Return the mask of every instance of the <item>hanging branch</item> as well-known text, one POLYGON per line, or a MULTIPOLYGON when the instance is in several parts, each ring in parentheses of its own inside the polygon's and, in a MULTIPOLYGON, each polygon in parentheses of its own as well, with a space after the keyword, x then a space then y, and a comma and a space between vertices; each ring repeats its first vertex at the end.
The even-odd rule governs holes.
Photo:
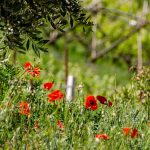
POLYGON ((98 58, 102 57, 107 53, 113 50, 119 46, 121 44, 127 40, 131 37, 136 33, 138 32, 143 28, 148 27, 146 26, 150 25, 150 22, 149 21, 145 21, 141 23, 141 24, 131 31, 126 35, 120 38, 111 44, 110 46, 103 49, 98 53, 97 53, 96 57, 92 58, 91 59, 92 62, 95 62, 98 58))
POLYGON ((100 12, 107 13, 112 13, 117 15, 118 16, 119 15, 129 17, 136 20, 138 19, 138 17, 133 15, 133 14, 119 10, 111 8, 104 7, 100 2, 96 2, 98 3, 93 3, 88 6, 85 8, 84 9, 84 10, 94 12, 92 11, 96 11, 98 13, 102 13, 100 12))
POLYGON ((74 27, 68 29, 67 31, 63 32, 59 32, 56 30, 52 31, 49 36, 49 39, 48 44, 51 44, 56 42, 57 40, 66 35, 75 29, 80 25, 82 24, 79 23, 75 25, 74 26, 74 27))
MULTIPOLYGON (((66 27, 67 28, 73 28, 76 24, 80 24, 84 26, 90 25, 93 24, 87 20, 90 18, 86 17, 85 11, 82 8, 79 0, 72 0, 68 1, 64 0, 63 1, 57 0, 26 0, 22 1, 14 0, 12 1, 8 0, 2 0, 2 2, 0 2, 0 32, 1 32, 7 35, 3 42, 4 47, 0 48, 5 50, 6 52, 6 47, 12 50, 16 49, 18 51, 17 52, 26 53, 26 50, 28 50, 30 41, 35 41, 35 45, 33 49, 35 53, 39 56, 40 51, 47 51, 43 47, 43 45, 47 43, 49 40, 47 39, 43 39, 42 33, 41 29, 46 27, 45 26, 48 22, 50 27, 61 32, 65 32, 66 27), (25 43, 26 39, 26 36, 30 37, 29 38, 29 42, 25 43), (66 19, 70 18, 70 22, 66 19)), ((53 35, 51 40, 54 40, 56 36, 57 35, 53 35)), ((14 55, 14 60, 16 59, 16 51, 14 55)))

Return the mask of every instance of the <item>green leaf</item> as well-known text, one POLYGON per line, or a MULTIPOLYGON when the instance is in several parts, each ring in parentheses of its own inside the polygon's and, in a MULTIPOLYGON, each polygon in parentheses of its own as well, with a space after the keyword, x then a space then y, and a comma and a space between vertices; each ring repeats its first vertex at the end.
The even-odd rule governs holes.
POLYGON ((70 15, 70 25, 72 29, 73 27, 73 19, 70 15))
POLYGON ((60 24, 64 25, 63 26, 67 24, 69 22, 65 19, 62 19, 60 22, 60 24))
POLYGON ((30 44, 29 38, 26 43, 26 49, 29 50, 30 44))
POLYGON ((51 26, 55 29, 57 29, 56 26, 52 20, 51 22, 51 26))
POLYGON ((51 20, 50 16, 47 16, 48 21, 51 22, 51 20))
POLYGON ((64 33, 65 31, 63 29, 59 28, 58 30, 64 33))
POLYGON ((25 54, 25 51, 20 50, 16 51, 23 54, 25 54))
POLYGON ((40 50, 44 52, 48 52, 48 50, 44 48, 40 47, 39 48, 40 50))
POLYGON ((32 47, 35 53, 39 58, 40 56, 40 54, 39 50, 38 50, 36 45, 32 43, 32 47))
POLYGON ((26 51, 26 48, 22 46, 17 46, 17 48, 21 49, 25 51, 26 51))
POLYGON ((84 27, 83 26, 83 31, 85 34, 86 31, 84 27))

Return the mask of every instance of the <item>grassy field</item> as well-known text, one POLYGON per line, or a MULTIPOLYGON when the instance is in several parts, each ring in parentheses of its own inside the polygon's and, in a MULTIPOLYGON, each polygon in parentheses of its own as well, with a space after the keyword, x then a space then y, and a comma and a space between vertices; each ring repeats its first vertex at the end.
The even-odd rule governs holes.
MULTIPOLYGON (((82 88, 76 87, 74 101, 68 103, 65 99, 65 90, 62 81, 56 80, 54 74, 52 78, 42 79, 46 71, 44 68, 39 72, 39 68, 32 63, 32 67, 27 69, 22 66, 14 67, 8 64, 1 66, 0 73, 1 93, 0 100, 0 149, 57 149, 62 149, 67 150, 73 149, 77 150, 84 149, 116 150, 114 149, 126 150, 131 149, 148 150, 150 145, 150 123, 149 121, 150 117, 149 92, 150 70, 146 67, 143 73, 130 79, 130 83, 121 88, 115 88, 107 95, 108 92, 100 92, 88 93, 82 88), (44 83, 54 81, 53 85, 49 90, 44 88, 44 83), (97 99, 97 95, 105 96, 105 98, 97 99), (58 90, 63 93, 55 94, 52 92, 58 90), (86 97, 90 95, 95 97, 92 99, 86 97), (112 101, 112 105, 108 104, 112 101)), ((97 91, 96 87, 93 84, 93 90, 97 91)))
POLYGON ((116 0, 111 2, 110 0, 49 0, 27 0, 23 1, 19 0, 2 0, 0 3, 0 150, 150 150, 150 58, 150 38, 149 34, 150 28, 150 0, 116 0), (66 90, 70 85, 65 84, 69 75, 73 75, 75 79, 74 86, 74 93, 72 101, 67 101, 67 95, 66 90))

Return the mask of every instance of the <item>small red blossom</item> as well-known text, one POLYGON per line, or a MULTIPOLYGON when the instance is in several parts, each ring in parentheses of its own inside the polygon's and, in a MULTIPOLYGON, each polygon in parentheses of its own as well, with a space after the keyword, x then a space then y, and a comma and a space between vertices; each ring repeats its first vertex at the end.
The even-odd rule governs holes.
POLYGON ((59 120, 57 121, 57 125, 60 129, 64 129, 64 127, 63 123, 59 120))
POLYGON ((19 113, 25 115, 30 115, 30 109, 28 105, 28 102, 20 102, 19 105, 19 110, 20 108, 19 113))
POLYGON ((110 100, 108 103, 109 108, 110 107, 112 106, 112 102, 110 100))
POLYGON ((102 104, 106 104, 107 103, 107 99, 104 97, 99 95, 96 97, 98 101, 102 104))
POLYGON ((26 62, 24 65, 24 69, 28 72, 28 71, 33 69, 33 67, 30 62, 26 62))
POLYGON ((63 94, 60 90, 56 90, 54 91, 48 95, 49 101, 50 102, 63 98, 63 94))
POLYGON ((123 127, 123 132, 125 136, 130 135, 132 139, 137 136, 138 138, 139 134, 136 128, 125 127, 124 129, 123 127))
POLYGON ((85 107, 88 109, 88 108, 94 110, 96 110, 98 107, 96 100, 94 96, 91 95, 86 97, 85 107))
POLYGON ((31 76, 36 77, 40 76, 40 70, 38 66, 37 68, 33 68, 32 70, 27 71, 31 76))
POLYGON ((137 129, 134 128, 132 131, 131 136, 132 140, 135 136, 139 136, 137 129))
POLYGON ((34 77, 38 77, 40 74, 40 68, 38 67, 34 68, 31 64, 30 62, 26 62, 24 65, 24 68, 26 72, 30 74, 30 75, 34 77))
POLYGON ((129 135, 131 132, 132 128, 128 127, 124 127, 126 128, 123 128, 123 132, 125 136, 129 135))
POLYGON ((45 84, 44 82, 43 88, 44 86, 44 90, 50 90, 53 86, 54 85, 53 82, 46 82, 45 84))
POLYGON ((38 67, 34 68, 33 71, 32 76, 35 77, 41 76, 40 75, 40 68, 38 67))
POLYGON ((110 137, 106 134, 98 134, 94 137, 97 139, 101 139, 108 140, 109 138, 110 137))
POLYGON ((96 97, 98 101, 102 104, 106 105, 110 107, 112 106, 112 102, 110 101, 106 101, 108 100, 104 97, 99 95, 96 97))

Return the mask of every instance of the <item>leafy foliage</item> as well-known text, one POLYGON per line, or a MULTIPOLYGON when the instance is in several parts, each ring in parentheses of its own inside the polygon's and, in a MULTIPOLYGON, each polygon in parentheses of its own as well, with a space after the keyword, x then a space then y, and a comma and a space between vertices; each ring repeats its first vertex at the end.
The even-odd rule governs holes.
POLYGON ((0 100, 4 100, 2 99, 6 96, 5 95, 8 91, 10 87, 11 81, 14 80, 14 79, 19 72, 19 70, 18 70, 13 66, 7 63, 6 63, 2 65, 0 65, 0 100))
POLYGON ((47 22, 49 22, 49 28, 52 26, 55 30, 59 30, 62 32, 66 32, 62 29, 66 26, 64 25, 70 24, 71 28, 77 23, 85 24, 89 24, 82 9, 81 8, 78 0, 70 0, 72 1, 64 0, 61 1, 57 0, 11 0, 13 1, 6 0, 2 0, 0 3, 0 30, 2 34, 1 36, 4 37, 3 42, 4 48, 9 47, 10 49, 24 53, 24 51, 29 49, 30 45, 31 42, 32 48, 36 53, 39 57, 39 50, 43 50, 42 46, 39 44, 47 43, 48 39, 44 40, 41 35, 41 31, 38 29, 41 28, 47 22), (26 45, 25 47, 24 45, 24 41, 26 45), (69 22, 67 21, 70 20, 69 22), (36 43, 39 42, 38 44, 36 43))

